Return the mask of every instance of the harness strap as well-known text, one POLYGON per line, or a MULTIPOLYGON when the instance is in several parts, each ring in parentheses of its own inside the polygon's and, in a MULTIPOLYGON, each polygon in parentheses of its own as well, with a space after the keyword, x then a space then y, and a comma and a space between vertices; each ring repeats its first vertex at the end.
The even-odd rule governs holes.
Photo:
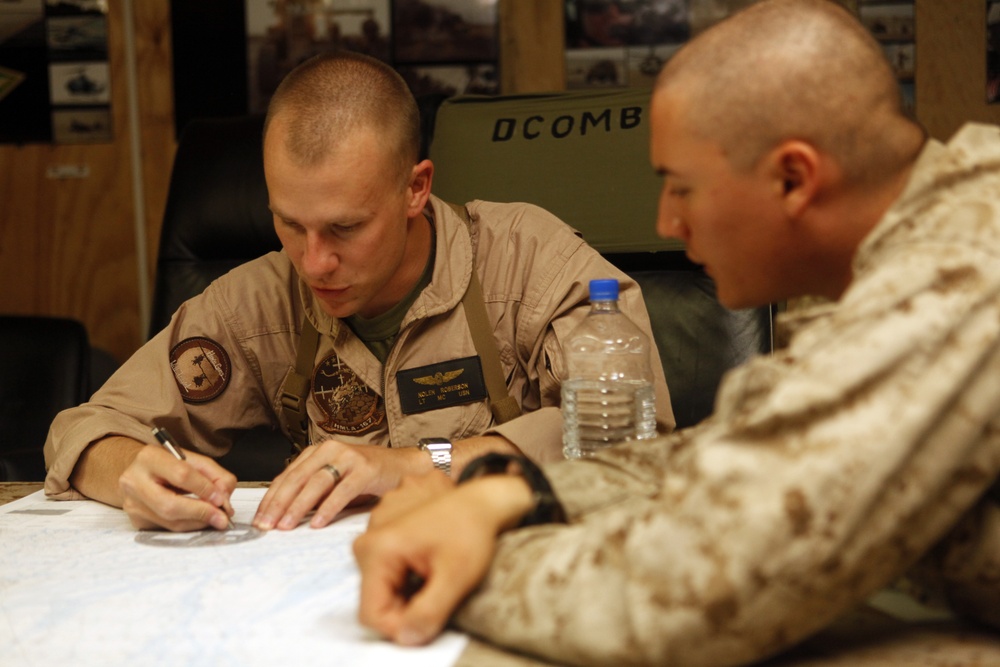
POLYGON ((306 402, 310 387, 310 380, 319 342, 319 334, 308 317, 304 316, 297 353, 295 369, 289 373, 281 389, 281 418, 293 442, 292 459, 309 444, 309 419, 306 407, 306 402))
MULTIPOLYGON (((499 352, 487 314, 481 285, 473 262, 470 282, 462 300, 473 342, 482 364, 485 381, 490 400, 490 409, 497 423, 501 424, 520 416, 521 412, 519 404, 508 392, 500 360, 499 352)), ((465 206, 448 203, 449 207, 471 227, 471 218, 465 206)))
MULTIPOLYGON (((502 424, 521 415, 520 404, 508 393, 497 346, 487 314, 481 284, 473 266, 470 282, 462 300, 474 346, 481 361, 492 414, 497 423, 502 424)), ((308 318, 304 315, 295 368, 287 377, 281 389, 281 419, 293 441, 292 456, 288 462, 309 445, 309 420, 306 405, 314 362, 319 343, 319 334, 308 318)), ((448 203, 449 207, 466 222, 467 227, 471 226, 471 219, 466 207, 448 203)))

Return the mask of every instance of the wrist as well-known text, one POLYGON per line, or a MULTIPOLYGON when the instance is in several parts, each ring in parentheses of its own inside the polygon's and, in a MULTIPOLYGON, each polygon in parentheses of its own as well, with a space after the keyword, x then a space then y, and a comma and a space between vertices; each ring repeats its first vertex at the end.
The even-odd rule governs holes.
POLYGON ((508 476, 492 475, 472 480, 457 488, 457 492, 465 496, 465 501, 484 510, 486 514, 484 520, 494 527, 498 533, 517 527, 523 518, 531 512, 535 505, 535 498, 531 488, 524 479, 518 476, 508 476))
POLYGON ((120 508, 123 502, 119 481, 123 473, 132 465, 138 454, 146 445, 141 442, 125 436, 107 436, 88 445, 80 454, 68 480, 75 489, 84 496, 120 508))
POLYGON ((461 439, 455 443, 455 449, 453 453, 452 475, 457 480, 461 475, 468 464, 489 453, 497 453, 515 455, 521 455, 520 451, 508 440, 502 436, 491 434, 486 435, 479 435, 461 439))

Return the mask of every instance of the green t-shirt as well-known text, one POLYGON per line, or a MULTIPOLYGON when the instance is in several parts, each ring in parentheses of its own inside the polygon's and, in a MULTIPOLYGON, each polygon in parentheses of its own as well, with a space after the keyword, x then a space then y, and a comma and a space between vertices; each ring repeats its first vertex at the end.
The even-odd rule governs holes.
POLYGON ((432 229, 431 251, 422 275, 412 290, 404 299, 384 313, 370 319, 355 315, 349 317, 345 320, 354 333, 359 337, 380 362, 384 364, 398 334, 403 317, 424 288, 431 282, 436 251, 435 235, 431 221, 432 229))

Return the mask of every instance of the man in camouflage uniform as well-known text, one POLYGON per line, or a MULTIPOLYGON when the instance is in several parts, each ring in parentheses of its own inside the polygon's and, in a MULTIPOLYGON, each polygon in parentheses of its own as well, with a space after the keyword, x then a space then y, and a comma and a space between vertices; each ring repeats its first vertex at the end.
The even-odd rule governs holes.
POLYGON ((562 524, 544 485, 524 461, 454 487, 442 479, 407 480, 374 510, 368 532, 354 544, 362 576, 360 620, 398 643, 420 644, 435 636, 450 618, 457 627, 496 644, 569 664, 736 665, 760 660, 795 644, 907 571, 932 578, 958 613, 1000 628, 1000 512, 996 481, 1000 465, 1000 128, 967 125, 946 145, 930 139, 901 110, 897 83, 877 44, 849 12, 826 0, 765 0, 708 30, 679 51, 663 70, 652 97, 651 164, 665 177, 657 222, 659 233, 684 239, 688 254, 714 276, 725 305, 740 307, 812 294, 831 302, 791 315, 789 346, 771 357, 755 359, 724 378, 714 415, 697 427, 648 443, 621 446, 591 461, 555 463, 541 467, 568 519, 562 524), (415 574, 425 580, 418 592, 401 584, 415 574))

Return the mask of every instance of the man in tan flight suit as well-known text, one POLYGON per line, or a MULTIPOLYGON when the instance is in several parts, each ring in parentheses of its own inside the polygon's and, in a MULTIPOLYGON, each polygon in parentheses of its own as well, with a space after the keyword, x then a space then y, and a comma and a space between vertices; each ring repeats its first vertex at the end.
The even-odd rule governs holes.
MULTIPOLYGON (((431 195, 433 163, 419 160, 419 117, 415 101, 400 76, 377 60, 344 51, 315 57, 288 75, 272 98, 265 123, 264 165, 271 210, 283 249, 237 268, 181 307, 167 328, 136 353, 88 403, 57 416, 45 447, 48 470, 45 491, 55 498, 89 497, 124 508, 137 528, 160 526, 175 530, 226 526, 235 478, 212 459, 229 451, 236 431, 262 425, 302 434, 302 454, 272 483, 253 521, 260 528, 294 529, 311 510, 310 526, 322 527, 355 498, 379 495, 396 486, 403 475, 437 468, 458 473, 467 461, 489 450, 519 452, 539 461, 561 458, 560 379, 566 376, 560 343, 588 312, 588 280, 613 276, 621 282, 621 309, 650 335, 650 323, 637 285, 553 216, 536 206, 475 201, 455 208, 431 195), (152 424, 164 425, 183 445, 194 449, 183 463, 153 444, 152 424), (282 422, 279 416, 299 385, 308 387, 304 416, 282 422)), ((665 431, 674 424, 660 359, 652 350, 658 420, 665 431)))

